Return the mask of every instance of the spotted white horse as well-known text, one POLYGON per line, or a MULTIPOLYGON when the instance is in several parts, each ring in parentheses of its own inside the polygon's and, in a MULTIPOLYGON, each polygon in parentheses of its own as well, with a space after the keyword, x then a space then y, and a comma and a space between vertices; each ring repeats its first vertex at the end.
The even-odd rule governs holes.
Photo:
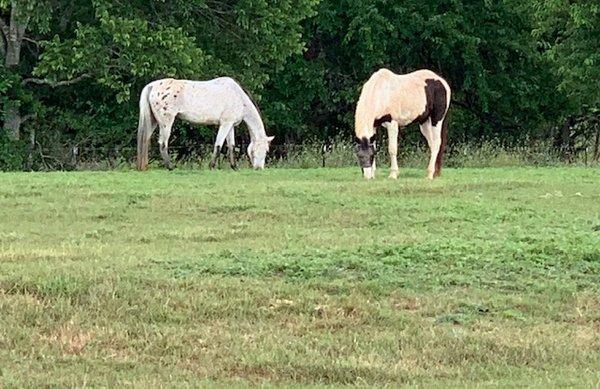
POLYGON ((398 175, 397 153, 398 129, 413 123, 418 123, 422 133, 427 140, 431 153, 428 168, 428 179, 441 174, 442 160, 447 140, 447 114, 451 99, 451 91, 447 82, 437 74, 429 70, 419 70, 408 74, 398 75, 387 69, 380 69, 364 84, 357 104, 355 116, 355 134, 358 142, 357 154, 365 179, 374 179, 376 166, 375 155, 376 150, 374 139, 377 127, 382 125, 388 129, 388 150, 391 161, 390 178, 396 179, 398 175))
POLYGON ((137 139, 138 145, 137 170, 146 170, 148 163, 148 153, 150 138, 157 125, 160 130, 158 143, 165 166, 169 169, 173 168, 168 152, 168 145, 172 127, 176 117, 195 124, 215 124, 219 126, 210 166, 213 170, 225 139, 227 141, 231 168, 236 168, 234 149, 235 142, 234 127, 244 121, 249 129, 251 141, 247 151, 254 169, 263 169, 267 152, 273 138, 266 135, 265 128, 258 109, 252 100, 239 84, 231 78, 222 77, 206 81, 196 81, 169 79, 158 80, 150 83, 143 88, 140 98, 140 109, 137 139))

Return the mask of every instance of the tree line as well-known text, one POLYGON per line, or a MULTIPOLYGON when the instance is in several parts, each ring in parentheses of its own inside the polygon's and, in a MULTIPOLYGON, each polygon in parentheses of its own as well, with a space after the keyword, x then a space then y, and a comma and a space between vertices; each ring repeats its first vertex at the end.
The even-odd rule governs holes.
MULTIPOLYGON (((269 134, 275 135, 278 144, 333 139, 351 140, 354 105, 363 83, 374 70, 384 66, 400 74, 425 67, 437 72, 449 81, 453 89, 451 142, 477 142, 487 138, 509 143, 544 141, 568 159, 583 148, 592 148, 595 159, 600 157, 600 4, 590 0, 468 0, 370 0, 0 0, 0 123, 0 169, 20 169, 32 166, 38 152, 51 153, 68 145, 80 147, 129 147, 134 144, 139 92, 148 81, 163 77, 206 79, 226 75, 237 79, 252 95, 262 110, 269 134)), ((215 130, 177 123, 174 147, 212 142, 215 130)))

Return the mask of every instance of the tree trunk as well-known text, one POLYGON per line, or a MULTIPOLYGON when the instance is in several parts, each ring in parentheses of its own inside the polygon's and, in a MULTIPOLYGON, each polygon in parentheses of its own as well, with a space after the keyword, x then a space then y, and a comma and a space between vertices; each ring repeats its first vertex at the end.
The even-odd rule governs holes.
MULTIPOLYGON (((9 69, 15 69, 19 66, 21 49, 25 31, 29 22, 29 17, 22 14, 23 10, 18 7, 21 5, 19 1, 12 1, 10 19, 8 26, 3 21, 1 25, 5 43, 5 47, 3 51, 5 55, 5 67, 9 69)), ((23 121, 21 114, 17 106, 12 106, 6 110, 4 118, 4 131, 13 139, 19 139, 21 125, 23 121)))
POLYGON ((33 161, 36 143, 36 133, 35 126, 32 126, 29 138, 29 148, 27 162, 27 170, 31 171, 33 168, 33 161))
POLYGON ((14 106, 10 106, 6 111, 4 115, 4 129, 6 133, 11 139, 16 140, 20 140, 20 130, 23 120, 18 107, 14 106))
POLYGON ((568 161, 571 159, 571 129, 574 123, 574 118, 570 115, 565 121, 562 127, 559 135, 558 142, 556 142, 558 147, 562 153, 565 160, 568 161))
POLYGON ((6 40, 5 40, 3 31, 0 31, 0 57, 5 58, 6 56, 6 40))
POLYGON ((22 41, 18 40, 18 37, 15 32, 13 35, 12 26, 7 40, 5 62, 5 67, 10 68, 15 68, 19 65, 20 59, 20 54, 22 41))

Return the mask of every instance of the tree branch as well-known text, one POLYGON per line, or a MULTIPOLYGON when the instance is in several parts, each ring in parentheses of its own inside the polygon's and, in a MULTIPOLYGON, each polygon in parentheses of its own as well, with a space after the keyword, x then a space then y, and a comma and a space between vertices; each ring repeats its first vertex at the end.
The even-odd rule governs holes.
POLYGON ((70 85, 74 84, 86 78, 91 77, 91 75, 86 73, 75 78, 70 80, 56 81, 52 81, 47 79, 33 78, 27 78, 22 80, 22 85, 30 84, 47 85, 54 88, 55 87, 70 85))
POLYGON ((38 115, 34 114, 29 114, 24 116, 23 116, 21 120, 21 123, 23 123, 27 121, 36 117, 38 115))
POLYGON ((27 37, 23 37, 23 41, 25 41, 35 44, 37 46, 39 46, 39 42, 33 39, 27 37))

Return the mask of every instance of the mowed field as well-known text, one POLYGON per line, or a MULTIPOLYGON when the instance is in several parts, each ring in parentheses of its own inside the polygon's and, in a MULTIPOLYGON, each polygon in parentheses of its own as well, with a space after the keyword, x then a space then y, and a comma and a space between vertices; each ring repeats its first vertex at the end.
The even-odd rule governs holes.
POLYGON ((442 178, 429 183, 423 170, 401 169, 399 181, 387 180, 385 168, 372 183, 362 180, 359 168, 337 169, 242 171, 193 171, 13 173, 0 173, 0 386, 180 386, 248 384, 325 384, 457 386, 484 384, 534 386, 561 385, 592 387, 600 385, 600 169, 585 168, 445 169, 442 178))

